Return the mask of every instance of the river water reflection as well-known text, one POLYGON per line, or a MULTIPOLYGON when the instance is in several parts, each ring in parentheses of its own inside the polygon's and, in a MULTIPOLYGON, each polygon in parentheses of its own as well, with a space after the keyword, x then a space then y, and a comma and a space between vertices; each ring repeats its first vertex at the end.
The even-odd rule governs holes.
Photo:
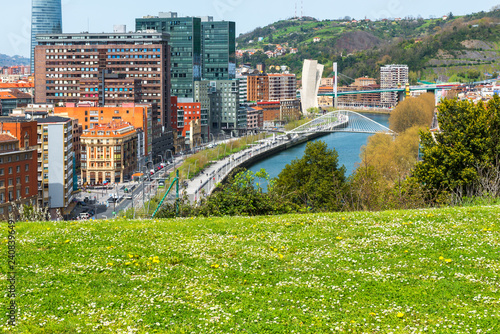
MULTIPOLYGON (((315 139, 326 142, 329 148, 333 148, 339 153, 339 165, 344 165, 346 168, 346 176, 351 175, 361 161, 360 154, 362 146, 366 145, 367 141, 371 134, 345 133, 334 133, 315 139)), ((277 177, 282 170, 293 160, 302 157, 305 151, 306 143, 305 143, 282 152, 276 155, 261 161, 251 166, 249 170, 256 172, 263 168, 268 172, 271 178, 277 177)), ((388 123, 389 115, 383 114, 362 114, 383 125, 388 127, 388 123)))

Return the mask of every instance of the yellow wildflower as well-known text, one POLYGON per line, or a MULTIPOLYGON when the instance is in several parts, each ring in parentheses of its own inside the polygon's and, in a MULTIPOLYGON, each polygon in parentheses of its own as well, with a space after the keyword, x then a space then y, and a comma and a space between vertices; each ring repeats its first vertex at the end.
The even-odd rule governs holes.
POLYGON ((404 313, 400 312, 398 312, 396 316, 399 318, 400 318, 404 317, 404 313))
POLYGON ((106 264, 109 266, 113 266, 113 263, 110 262, 106 264))
POLYGON ((452 259, 446 259, 445 262, 447 263, 451 263, 452 261, 452 259))
POLYGON ((444 260, 444 258, 445 257, 441 256, 440 255, 439 260, 443 261, 441 260, 444 260))
POLYGON ((125 265, 130 265, 132 263, 130 262, 126 262, 125 265))
POLYGON ((337 240, 341 240, 344 239, 340 236, 337 236, 336 238, 337 240))
POLYGON ((71 240, 67 240, 63 243, 69 243, 70 241, 71 240))
POLYGON ((281 254, 279 254, 279 258, 282 259, 285 257, 281 254))
POLYGON ((130 258, 133 258, 135 256, 131 254, 128 254, 129 259, 130 258))

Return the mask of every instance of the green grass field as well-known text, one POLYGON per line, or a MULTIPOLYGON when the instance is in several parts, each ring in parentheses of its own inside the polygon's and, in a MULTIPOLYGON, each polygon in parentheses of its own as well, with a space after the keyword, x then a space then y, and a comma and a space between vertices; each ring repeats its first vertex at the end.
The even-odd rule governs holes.
MULTIPOLYGON (((281 216, 277 217, 181 219, 175 220, 19 223, 17 229, 17 286, 18 324, 16 328, 2 327, 7 321, 6 293, 2 294, 0 326, 7 333, 329 333, 500 333, 500 207, 471 207, 450 209, 371 213, 348 213, 281 216)), ((1 231, 2 253, 0 282, 6 291, 7 249, 7 227, 3 222, 1 231)))

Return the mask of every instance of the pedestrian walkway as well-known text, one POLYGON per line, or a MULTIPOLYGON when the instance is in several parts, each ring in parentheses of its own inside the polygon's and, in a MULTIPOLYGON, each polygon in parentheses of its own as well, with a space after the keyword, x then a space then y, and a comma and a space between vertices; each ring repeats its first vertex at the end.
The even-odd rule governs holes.
POLYGON ((267 151, 291 142, 284 136, 276 138, 271 138, 260 141, 259 144, 253 146, 243 151, 233 154, 230 156, 218 161, 214 161, 211 165, 203 170, 200 174, 188 181, 188 184, 185 191, 191 203, 198 203, 202 196, 207 196, 211 194, 218 184, 227 177, 232 170, 251 158, 264 153, 267 151))

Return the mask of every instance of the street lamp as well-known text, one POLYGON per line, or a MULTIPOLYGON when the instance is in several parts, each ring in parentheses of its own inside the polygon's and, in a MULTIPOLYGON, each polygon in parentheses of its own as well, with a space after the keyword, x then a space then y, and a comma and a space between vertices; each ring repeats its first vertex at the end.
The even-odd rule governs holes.
POLYGON ((174 158, 172 150, 168 149, 167 148, 166 152, 170 152, 170 154, 173 164, 174 170, 175 172, 175 158, 174 158))

